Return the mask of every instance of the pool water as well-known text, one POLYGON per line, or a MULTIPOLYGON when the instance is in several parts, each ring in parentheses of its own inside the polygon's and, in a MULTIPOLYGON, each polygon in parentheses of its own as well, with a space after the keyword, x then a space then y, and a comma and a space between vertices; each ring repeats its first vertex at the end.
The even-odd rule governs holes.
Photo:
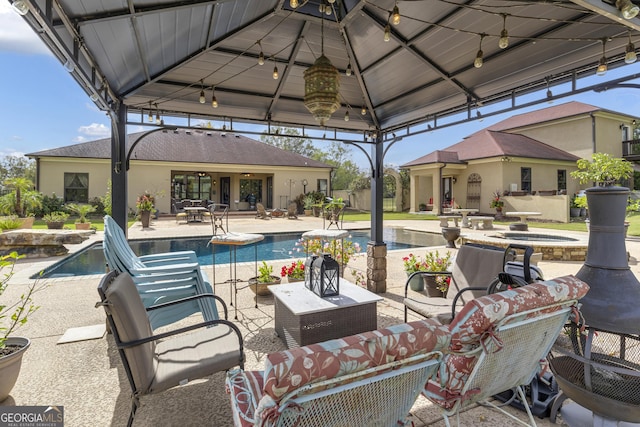
MULTIPOLYGON (((43 278, 99 274, 106 273, 106 264, 101 243, 96 243, 67 257, 44 270, 43 278)), ((142 255, 190 250, 195 252, 200 265, 213 265, 213 247, 207 244, 210 238, 204 237, 186 238, 139 240, 128 241, 135 254, 142 255)), ((301 233, 267 234, 263 240, 257 244, 257 259, 267 261, 291 258, 305 258, 305 252, 296 244, 301 237, 301 233)), ((386 243, 389 250, 442 245, 446 243, 442 236, 437 234, 405 230, 401 228, 386 228, 383 232, 383 239, 386 243)), ((237 262, 253 262, 256 256, 254 244, 237 247, 237 262)), ((351 232, 349 238, 355 243, 360 244, 360 252, 366 252, 366 246, 370 238, 370 232, 366 230, 351 232)), ((222 264, 229 263, 229 246, 215 245, 215 255, 216 264, 222 264)))

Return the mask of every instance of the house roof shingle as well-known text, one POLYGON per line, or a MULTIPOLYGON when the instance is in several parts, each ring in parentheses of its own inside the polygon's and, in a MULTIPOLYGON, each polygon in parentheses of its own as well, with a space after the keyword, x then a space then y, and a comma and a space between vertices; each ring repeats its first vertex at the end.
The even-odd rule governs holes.
POLYGON ((446 150, 433 152, 403 165, 402 167, 407 167, 432 163, 461 163, 476 159, 488 158, 502 156, 531 158, 553 160, 577 161, 579 157, 549 145, 523 135, 492 131, 486 129, 473 134, 462 141, 446 148, 446 150), (452 153, 447 156, 441 153, 452 153), (451 161, 445 159, 456 159, 451 161))
MULTIPOLYGON (((331 168, 332 166, 271 145, 236 134, 204 131, 187 132, 177 131, 157 132, 149 135, 138 143, 131 154, 131 160, 163 161, 193 163, 238 164, 269 166, 285 166, 331 168)), ((31 157, 101 158, 111 159, 111 140, 107 138, 26 154, 31 157)), ((127 141, 127 152, 131 146, 143 133, 129 134, 127 141)))
POLYGON ((621 113, 603 109, 599 107, 575 101, 569 102, 534 111, 529 112, 512 116, 493 125, 486 128, 487 130, 498 131, 503 131, 522 127, 535 124, 540 124, 551 121, 570 117, 583 115, 600 111, 606 111, 620 115, 621 113))

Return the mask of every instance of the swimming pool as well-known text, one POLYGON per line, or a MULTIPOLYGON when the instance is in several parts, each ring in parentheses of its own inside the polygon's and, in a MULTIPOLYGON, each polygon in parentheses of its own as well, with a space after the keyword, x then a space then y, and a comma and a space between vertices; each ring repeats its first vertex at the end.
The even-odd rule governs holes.
MULTIPOLYGON (((45 269, 41 277, 45 278, 100 274, 106 272, 106 264, 101 243, 96 243, 80 251, 67 257, 45 269)), ((190 250, 195 252, 201 265, 213 265, 212 247, 207 245, 209 238, 205 237, 183 238, 140 240, 131 240, 130 245, 135 253, 139 255, 190 250)), ((265 239, 258 244, 258 260, 274 260, 292 258, 304 258, 305 254, 296 250, 296 243, 301 237, 301 233, 265 234, 265 239)), ((383 231, 383 239, 387 244, 388 250, 441 245, 446 243, 440 234, 411 231, 400 228, 388 228, 383 231)), ((237 247, 237 262, 254 262, 255 254, 255 249, 252 245, 237 247)), ((363 230, 350 232, 350 239, 359 244, 362 252, 366 252, 366 245, 370 238, 370 230, 363 230)), ((216 246, 216 264, 224 264, 229 262, 229 246, 216 246)))

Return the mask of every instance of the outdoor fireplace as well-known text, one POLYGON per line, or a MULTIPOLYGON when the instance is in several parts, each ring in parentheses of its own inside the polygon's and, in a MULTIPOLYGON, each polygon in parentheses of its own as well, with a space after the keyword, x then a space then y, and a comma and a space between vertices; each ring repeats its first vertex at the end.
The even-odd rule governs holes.
POLYGON ((584 426, 587 422, 601 426, 615 426, 620 421, 640 424, 640 283, 629 269, 624 237, 624 216, 629 189, 620 187, 598 187, 587 190, 590 217, 591 221, 588 251, 585 263, 576 276, 590 285, 590 290, 581 301, 584 326, 573 323, 566 328, 570 343, 569 349, 556 349, 550 365, 562 392, 552 409, 552 417, 565 398, 569 398, 579 405, 570 405, 562 410, 564 421, 570 426, 584 426))

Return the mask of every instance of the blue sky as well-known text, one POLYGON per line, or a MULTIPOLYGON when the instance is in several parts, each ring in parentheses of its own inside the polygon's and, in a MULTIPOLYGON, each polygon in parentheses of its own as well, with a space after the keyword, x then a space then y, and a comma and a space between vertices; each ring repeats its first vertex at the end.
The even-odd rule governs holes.
MULTIPOLYGON (((60 63, 46 48, 37 36, 11 8, 8 2, 0 2, 0 156, 11 154, 24 154, 110 136, 110 122, 107 115, 99 110, 60 63)), ((493 117, 404 139, 392 147, 385 158, 385 165, 400 165, 437 149, 441 149, 458 142, 472 133, 511 115, 547 107, 546 103, 536 107, 519 110, 510 114, 493 117)), ((557 100, 555 104, 575 100, 640 117, 640 89, 617 89, 601 93, 588 93, 557 100)), ((638 63, 608 72, 606 79, 640 73, 640 60, 638 63)), ((368 165, 358 150, 353 152, 353 159, 363 167, 368 165)), ((593 76, 579 86, 594 84, 604 78, 593 76)))

